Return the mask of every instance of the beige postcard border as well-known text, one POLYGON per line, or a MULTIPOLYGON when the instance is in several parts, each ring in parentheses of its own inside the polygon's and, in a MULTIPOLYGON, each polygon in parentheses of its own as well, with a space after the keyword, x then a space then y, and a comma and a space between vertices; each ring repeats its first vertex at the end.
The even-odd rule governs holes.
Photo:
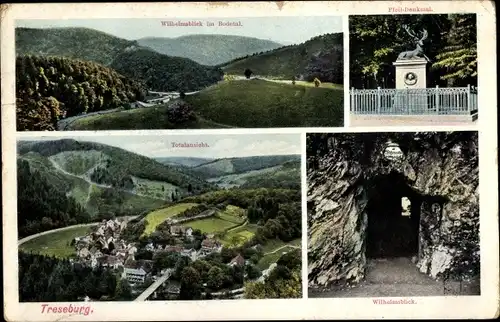
MULTIPOLYGON (((496 43, 494 5, 489 1, 379 2, 357 2, 284 2, 228 3, 209 4, 205 3, 93 4, 22 4, 2 7, 1 93, 2 101, 2 167, 4 262, 4 308, 6 319, 16 321, 56 321, 166 320, 290 319, 421 318, 484 318, 498 316, 499 285, 498 244, 498 193, 497 128, 497 114, 495 48, 496 43), (171 18, 212 16, 223 17, 309 15, 315 16, 343 15, 345 20, 348 14, 390 14, 389 7, 430 7, 434 13, 466 12, 478 14, 479 87, 480 91, 478 104, 481 108, 478 125, 469 126, 337 128, 259 129, 259 133, 300 133, 303 151, 305 147, 305 132, 373 132, 479 130, 479 142, 481 231, 480 236, 481 258, 481 296, 469 297, 416 297, 417 305, 375 305, 372 298, 324 299, 200 301, 190 302, 141 302, 91 303, 93 313, 87 316, 79 315, 42 315, 40 303, 19 303, 17 287, 16 180, 15 86, 14 41, 14 19, 55 18, 59 19, 84 18, 165 18, 161 12, 177 13, 171 18)), ((229 130, 128 131, 99 132, 99 135, 143 135, 147 134, 180 135, 191 134, 195 135, 253 133, 258 130, 233 129, 229 130)), ((93 136, 92 132, 44 132, 38 134, 46 136, 93 136)), ((307 277, 306 256, 304 258, 303 277, 307 277)), ((303 224, 305 221, 305 195, 303 195, 303 224)), ((305 164, 302 168, 302 183, 305 184, 305 164)), ((36 133, 19 133, 19 136, 31 136, 36 133)), ((344 99, 347 112, 349 103, 347 95, 344 99)), ((348 68, 344 72, 348 81, 348 68)))

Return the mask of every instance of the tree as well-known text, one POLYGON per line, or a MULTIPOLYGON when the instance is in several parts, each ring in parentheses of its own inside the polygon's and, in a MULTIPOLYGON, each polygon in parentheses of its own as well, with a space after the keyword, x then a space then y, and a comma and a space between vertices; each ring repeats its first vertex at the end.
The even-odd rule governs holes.
POLYGON ((208 275, 207 286, 214 290, 217 290, 222 286, 223 282, 224 274, 221 268, 217 267, 218 266, 214 266, 208 271, 208 275))
POLYGON ((253 73, 250 69, 246 68, 248 69, 245 69, 244 74, 247 79, 251 78, 250 77, 253 73))
POLYGON ((132 300, 132 296, 131 289, 129 282, 125 279, 120 279, 117 284, 115 294, 115 300, 122 301, 127 301, 132 300))
POLYGON ((301 266, 301 257, 300 250, 295 250, 282 255, 280 258, 277 262, 277 265, 282 266, 284 266, 291 270, 302 267, 301 266))
POLYGON ((172 103, 168 106, 167 113, 167 117, 168 121, 175 124, 179 124, 187 122, 195 119, 195 115, 191 105, 184 101, 177 101, 172 103))
POLYGON ((249 264, 245 266, 245 270, 248 278, 251 279, 255 279, 261 276, 262 275, 260 270, 254 265, 250 264, 249 264))
POLYGON ((440 78, 448 81, 448 86, 460 85, 460 81, 464 80, 470 84, 470 82, 477 83, 473 78, 477 78, 477 55, 476 14, 453 14, 449 16, 451 23, 451 28, 445 36, 446 40, 446 45, 440 53, 436 57, 436 61, 432 66, 433 69, 443 70, 444 74, 440 78))
POLYGON ((193 188, 191 183, 189 183, 188 186, 187 191, 188 189, 188 193, 192 193, 193 192, 193 188))
POLYGON ((178 280, 181 279, 181 275, 184 269, 189 264, 189 260, 188 258, 183 256, 179 256, 177 260, 174 268, 175 270, 173 276, 174 278, 178 280))
POLYGON ((296 78, 294 75, 292 78, 292 85, 295 85, 296 83, 296 78))
POLYGON ((201 291, 202 287, 200 274, 192 267, 186 267, 182 270, 181 277, 180 300, 192 300, 199 299, 201 295, 201 291))
POLYGON ((180 99, 184 99, 186 97, 186 93, 183 91, 181 91, 179 95, 180 99))

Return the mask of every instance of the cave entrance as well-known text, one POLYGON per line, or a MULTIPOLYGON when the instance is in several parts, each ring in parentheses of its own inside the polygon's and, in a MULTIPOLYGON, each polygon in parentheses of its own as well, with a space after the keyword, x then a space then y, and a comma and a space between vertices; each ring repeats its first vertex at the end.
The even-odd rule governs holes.
POLYGON ((378 176, 371 180, 368 192, 368 196, 367 213, 368 219, 366 243, 366 254, 367 258, 385 258, 410 257, 418 254, 420 212, 421 196, 409 187, 403 175, 395 172, 389 173, 391 174, 378 176))

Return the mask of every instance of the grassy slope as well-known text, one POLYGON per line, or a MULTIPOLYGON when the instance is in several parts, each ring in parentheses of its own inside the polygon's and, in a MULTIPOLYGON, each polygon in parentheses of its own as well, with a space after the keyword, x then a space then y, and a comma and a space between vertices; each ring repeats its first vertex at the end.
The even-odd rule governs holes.
POLYGON ((20 250, 27 252, 31 252, 44 255, 60 257, 61 258, 75 256, 75 251, 74 247, 69 245, 72 239, 79 236, 83 236, 90 231, 90 227, 76 227, 71 229, 56 232, 44 235, 41 236, 28 241, 20 246, 20 250))
POLYGON ((259 80, 223 82, 215 86, 211 86, 196 94, 187 96, 185 100, 192 105, 197 115, 197 120, 182 124, 173 124, 167 120, 166 112, 168 104, 154 107, 89 116, 75 121, 68 126, 70 130, 109 130, 142 129, 191 129, 240 127, 245 128, 266 127, 318 127, 343 126, 344 122, 343 117, 343 90, 330 87, 320 88, 259 80))
POLYGON ((71 130, 128 130, 151 129, 181 129, 185 128, 194 129, 217 128, 228 128, 229 126, 222 125, 199 117, 194 121, 183 124, 177 125, 168 121, 166 112, 168 108, 168 105, 160 105, 153 107, 138 109, 121 111, 98 115, 94 115, 87 117, 78 119, 70 124, 68 128, 71 130))
POLYGON ((263 251, 265 254, 260 260, 257 265, 258 268, 262 270, 267 268, 273 263, 277 261, 283 254, 283 252, 288 252, 297 249, 289 246, 296 246, 301 247, 301 239, 299 238, 286 243, 280 240, 271 240, 266 243, 263 247, 263 251), (273 252, 278 249, 280 249, 279 251, 273 252), (281 249, 279 248, 284 247, 281 249))
MULTIPOLYGON (((31 167, 42 173, 42 175, 58 189, 63 192, 72 197, 85 208, 92 216, 107 211, 123 211, 128 210, 132 212, 140 212, 149 209, 154 209, 160 207, 165 204, 165 200, 146 196, 139 196, 130 192, 118 191, 112 188, 103 188, 92 185, 91 192, 89 198, 89 183, 82 179, 65 174, 54 167, 46 157, 34 152, 29 152, 20 156, 20 158, 29 162, 31 167), (119 198, 109 196, 109 192, 114 192, 114 195, 118 194, 119 198)), ((76 157, 82 153, 71 151, 66 151, 65 154, 73 160, 79 160, 75 168, 73 163, 68 163, 64 165, 72 164, 69 168, 81 170, 80 165, 83 158, 76 157)), ((61 154, 57 154, 57 160, 61 161, 61 154)), ((91 156, 97 155, 91 152, 91 156)), ((92 157, 88 160, 94 160, 92 157)))
POLYGON ((343 126, 344 105, 343 100, 343 91, 329 88, 317 88, 253 79, 254 80, 224 82, 193 95, 188 96, 184 99, 193 106, 196 113, 204 118, 211 121, 236 127, 302 127, 325 126, 343 126))
POLYGON ((153 37, 137 39, 137 41, 141 46, 148 47, 160 53, 167 55, 189 58, 203 65, 212 65, 221 64, 239 57, 259 52, 266 51, 281 47, 282 45, 272 41, 255 38, 229 35, 188 35, 175 38, 153 37))
POLYGON ((177 204, 173 206, 156 210, 150 213, 143 219, 147 221, 147 225, 143 235, 148 235, 155 231, 156 227, 168 218, 176 215, 185 210, 193 207, 197 205, 196 203, 180 203, 182 204, 177 204))

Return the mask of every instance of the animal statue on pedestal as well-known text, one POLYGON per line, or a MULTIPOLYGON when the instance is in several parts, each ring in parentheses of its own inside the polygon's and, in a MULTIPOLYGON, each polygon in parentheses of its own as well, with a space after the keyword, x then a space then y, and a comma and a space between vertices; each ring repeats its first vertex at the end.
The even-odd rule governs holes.
POLYGON ((418 36, 413 32, 411 31, 407 25, 403 25, 403 29, 412 37, 415 43, 416 47, 414 50, 401 52, 398 56, 398 60, 406 60, 424 58, 429 62, 430 62, 430 60, 424 53, 423 47, 424 45, 423 41, 428 38, 428 33, 426 29, 423 29, 423 31, 422 36, 418 36))

